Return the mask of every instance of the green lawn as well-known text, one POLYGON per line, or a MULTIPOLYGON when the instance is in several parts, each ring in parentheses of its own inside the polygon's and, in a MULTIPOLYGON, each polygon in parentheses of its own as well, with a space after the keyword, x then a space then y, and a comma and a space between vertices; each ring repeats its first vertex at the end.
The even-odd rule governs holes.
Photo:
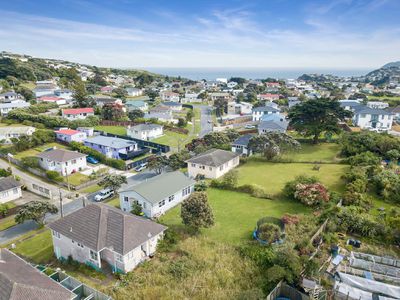
POLYGON ((95 130, 104 131, 112 134, 121 135, 126 135, 126 128, 123 126, 97 126, 96 125, 95 130))
POLYGON ((16 248, 12 251, 19 255, 37 263, 37 264, 49 262, 52 258, 53 254, 53 248, 52 243, 51 232, 49 229, 45 229, 44 231, 37 233, 30 232, 31 236, 33 233, 33 236, 28 238, 18 238, 23 242, 16 242, 16 248))
POLYGON ((281 156, 282 159, 286 159, 290 160, 294 162, 334 162, 340 160, 337 157, 340 151, 340 145, 335 143, 323 143, 316 145, 311 144, 303 143, 299 151, 292 151, 281 156))
POLYGON ((315 176, 330 189, 335 191, 342 192, 344 188, 344 183, 340 177, 349 167, 347 165, 339 164, 322 164, 319 171, 312 170, 314 164, 298 163, 278 163, 254 161, 250 161, 239 167, 239 184, 256 184, 264 187, 266 192, 272 195, 278 195, 282 190, 286 182, 293 180, 296 176, 305 174, 308 175, 315 176))
POLYGON ((114 197, 109 200, 108 199, 105 203, 111 206, 115 207, 120 208, 120 200, 118 195, 114 197))
POLYGON ((14 220, 15 216, 13 215, 7 217, 6 218, 0 219, 0 231, 6 230, 7 229, 15 225, 16 225, 15 218, 14 220))
POLYGON ((79 191, 79 192, 84 193, 93 193, 98 191, 102 189, 102 187, 96 184, 91 186, 90 186, 79 191))
MULTIPOLYGON (((255 198, 247 194, 210 188, 208 191, 209 201, 214 213, 215 223, 213 227, 202 231, 204 235, 216 240, 236 245, 251 239, 251 235, 257 221, 261 218, 267 216, 280 217, 285 213, 306 213, 309 211, 304 205, 292 201, 282 200, 270 200, 255 198)), ((168 212, 161 218, 161 222, 171 227, 183 227, 180 216, 180 206, 178 206, 168 212)))
POLYGON ((192 139, 192 136, 179 133, 166 130, 164 130, 164 135, 161 137, 151 140, 154 142, 166 145, 168 145, 176 150, 179 146, 181 150, 182 149, 183 149, 186 144, 192 139))
POLYGON ((59 149, 66 149, 68 148, 64 145, 55 142, 53 143, 49 143, 30 149, 20 152, 13 156, 17 159, 21 159, 24 157, 35 156, 40 153, 47 149, 51 148, 55 146, 59 149))
POLYGON ((73 185, 79 185, 88 181, 89 181, 89 177, 85 175, 78 172, 75 173, 68 176, 68 182, 73 185))

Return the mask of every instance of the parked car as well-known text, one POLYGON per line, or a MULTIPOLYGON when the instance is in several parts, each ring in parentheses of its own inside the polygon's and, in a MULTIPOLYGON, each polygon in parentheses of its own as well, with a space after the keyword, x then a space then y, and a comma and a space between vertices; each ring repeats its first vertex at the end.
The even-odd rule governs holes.
POLYGON ((253 129, 257 127, 254 125, 248 124, 244 126, 246 127, 244 128, 249 129, 253 129))
POLYGON ((102 201, 108 198, 113 196, 114 195, 114 191, 110 189, 102 189, 94 198, 96 202, 98 202, 102 201))
POLYGON ((98 160, 91 156, 87 156, 86 159, 88 163, 94 164, 98 164, 99 162, 98 160))
POLYGON ((141 164, 134 169, 136 172, 140 172, 146 168, 147 168, 147 163, 143 163, 141 164))

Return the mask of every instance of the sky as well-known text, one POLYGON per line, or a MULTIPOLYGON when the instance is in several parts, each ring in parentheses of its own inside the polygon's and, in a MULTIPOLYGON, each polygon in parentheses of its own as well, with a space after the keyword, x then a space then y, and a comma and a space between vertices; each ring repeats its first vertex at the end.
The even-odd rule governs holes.
POLYGON ((1 24, 0 29, 0 50, 41 57, 62 59, 105 67, 143 68, 150 67, 156 68, 167 67, 182 68, 186 67, 243 68, 263 67, 274 68, 377 68, 388 62, 400 60, 400 0, 248 0, 244 1, 190 0, 111 0, 53 0, 19 0, 7 1, 3 0, 0 7, 1 24))

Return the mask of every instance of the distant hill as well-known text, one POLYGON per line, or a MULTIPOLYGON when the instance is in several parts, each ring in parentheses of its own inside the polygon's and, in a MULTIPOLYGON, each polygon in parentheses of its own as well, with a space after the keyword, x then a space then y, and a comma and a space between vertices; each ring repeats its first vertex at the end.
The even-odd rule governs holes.
POLYGON ((400 61, 395 61, 397 62, 392 62, 388 63, 381 67, 382 68, 387 68, 396 67, 400 67, 400 61))

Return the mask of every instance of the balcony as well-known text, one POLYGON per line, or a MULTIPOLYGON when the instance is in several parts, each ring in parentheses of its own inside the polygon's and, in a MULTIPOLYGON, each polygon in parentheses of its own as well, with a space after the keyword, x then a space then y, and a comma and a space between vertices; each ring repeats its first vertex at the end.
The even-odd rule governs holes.
POLYGON ((137 157, 150 152, 150 149, 148 148, 143 148, 143 149, 136 151, 132 151, 125 154, 126 153, 120 153, 119 151, 119 155, 120 159, 124 160, 128 160, 133 159, 137 157))

